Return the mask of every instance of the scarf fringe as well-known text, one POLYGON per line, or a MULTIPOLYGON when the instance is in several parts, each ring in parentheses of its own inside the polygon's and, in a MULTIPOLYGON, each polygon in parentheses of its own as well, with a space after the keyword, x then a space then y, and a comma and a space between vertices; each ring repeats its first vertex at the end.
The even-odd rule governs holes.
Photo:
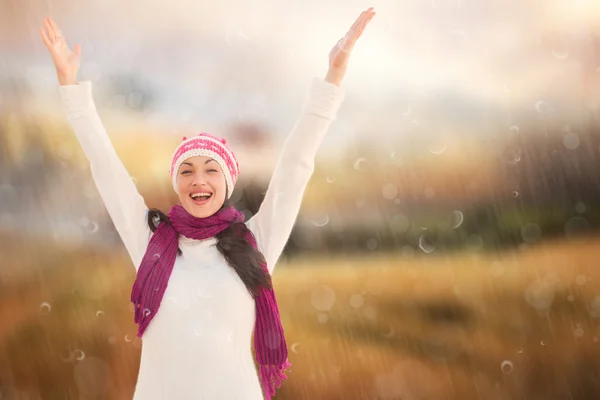
POLYGON ((287 377, 285 370, 291 366, 291 363, 287 360, 281 365, 260 365, 259 373, 262 386, 265 397, 265 400, 270 400, 275 394, 276 390, 282 386, 283 382, 287 377))

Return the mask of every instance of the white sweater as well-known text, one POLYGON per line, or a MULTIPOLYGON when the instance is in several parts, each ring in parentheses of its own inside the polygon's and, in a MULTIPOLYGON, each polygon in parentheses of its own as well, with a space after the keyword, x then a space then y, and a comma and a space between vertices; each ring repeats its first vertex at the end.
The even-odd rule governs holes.
MULTIPOLYGON (((182 253, 176 260, 161 306, 144 334, 140 368, 133 400, 201 400, 257 400, 263 397, 252 355, 252 335, 255 319, 255 303, 237 274, 226 262, 215 246, 216 239, 194 240, 181 236, 179 243, 182 253)), ((271 274, 288 238, 298 214, 305 188, 314 170, 314 159, 323 137, 336 115, 345 93, 344 89, 314 77, 300 117, 286 141, 260 209, 247 223, 266 259, 271 274)), ((59 90, 70 123, 89 161, 93 179, 112 220, 137 270, 144 254, 151 234, 146 221, 147 206, 120 160, 98 115, 93 100, 91 82, 85 81, 75 85, 61 86, 59 90)))

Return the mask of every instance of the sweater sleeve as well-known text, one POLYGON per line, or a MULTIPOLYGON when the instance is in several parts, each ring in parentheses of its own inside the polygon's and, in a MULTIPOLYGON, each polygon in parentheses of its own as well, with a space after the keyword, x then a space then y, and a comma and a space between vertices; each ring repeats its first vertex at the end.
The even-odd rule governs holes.
POLYGON ((335 117, 345 95, 345 89, 317 78, 313 78, 301 115, 285 142, 279 157, 264 199, 258 211, 247 223, 248 228, 252 231, 256 238, 259 249, 265 256, 270 274, 272 273, 277 262, 290 235, 298 214, 306 187, 313 173, 315 156, 324 136, 335 117))
POLYGON ((148 210, 144 201, 127 171, 118 156, 113 146, 96 110, 92 95, 92 86, 90 81, 84 81, 77 84, 60 86, 59 93, 70 124, 83 150, 89 161, 91 173, 96 186, 112 221, 125 246, 134 265, 137 270, 145 252, 151 232, 146 222, 148 210))

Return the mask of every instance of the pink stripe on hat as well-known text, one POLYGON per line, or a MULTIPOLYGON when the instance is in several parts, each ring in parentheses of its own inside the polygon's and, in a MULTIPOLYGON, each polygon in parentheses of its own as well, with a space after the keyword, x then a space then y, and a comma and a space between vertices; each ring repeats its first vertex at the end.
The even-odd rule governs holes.
POLYGON ((214 159, 220 166, 224 173, 227 185, 227 192, 226 199, 230 198, 239 174, 239 166, 234 154, 226 145, 226 140, 204 132, 190 138, 183 138, 183 142, 176 149, 173 154, 171 163, 170 174, 175 191, 177 192, 176 177, 177 179, 177 172, 182 163, 187 159, 194 156, 205 156, 214 159))

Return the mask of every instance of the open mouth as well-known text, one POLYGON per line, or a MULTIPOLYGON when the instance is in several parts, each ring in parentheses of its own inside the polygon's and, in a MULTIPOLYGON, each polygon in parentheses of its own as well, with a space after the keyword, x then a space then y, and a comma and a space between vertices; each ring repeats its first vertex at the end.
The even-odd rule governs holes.
POLYGON ((194 193, 190 194, 190 197, 194 203, 195 204, 199 205, 203 205, 207 203, 211 199, 213 194, 205 192, 206 193, 194 193))

